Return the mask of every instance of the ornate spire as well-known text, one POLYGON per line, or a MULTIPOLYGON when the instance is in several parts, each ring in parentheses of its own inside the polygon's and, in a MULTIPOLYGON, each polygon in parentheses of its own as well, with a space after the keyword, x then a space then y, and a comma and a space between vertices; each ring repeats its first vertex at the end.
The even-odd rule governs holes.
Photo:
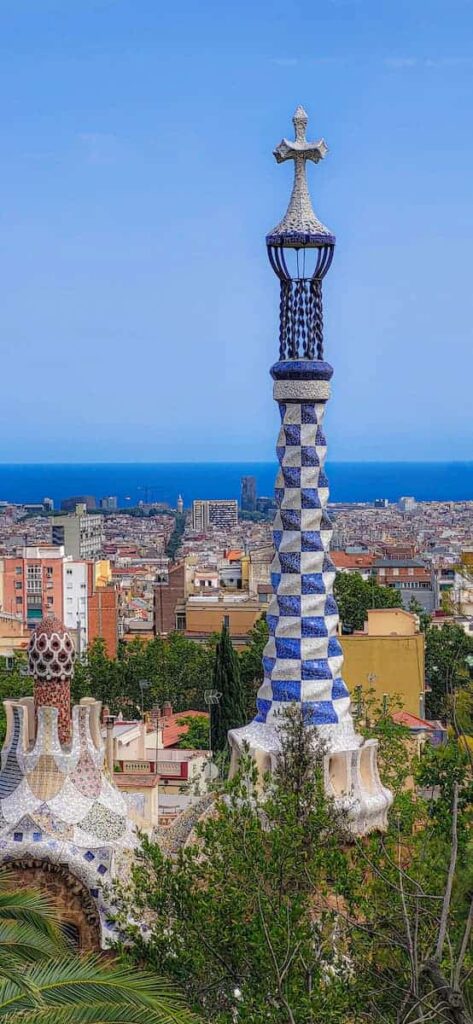
POLYGON ((306 165, 308 160, 318 163, 329 151, 323 138, 314 144, 306 140, 307 114, 302 106, 298 106, 293 117, 295 140, 283 139, 274 150, 274 156, 279 164, 287 160, 294 160, 294 184, 288 208, 285 215, 278 225, 269 233, 266 240, 268 245, 284 245, 290 247, 313 247, 335 243, 335 238, 328 228, 318 219, 314 212, 307 182, 306 165))
POLYGON ((293 118, 295 141, 282 140, 273 152, 278 163, 291 159, 294 163, 294 184, 287 212, 282 220, 266 238, 267 249, 272 268, 280 280, 280 306, 279 359, 323 359, 323 322, 322 281, 330 266, 334 254, 335 237, 316 216, 313 210, 307 183, 306 170, 307 159, 317 163, 326 156, 327 146, 322 138, 316 143, 306 142, 307 115, 302 107, 298 107, 293 118))
POLYGON ((301 107, 294 116, 295 142, 282 141, 275 151, 276 161, 295 160, 295 180, 287 215, 267 239, 268 256, 281 284, 280 315, 280 360, 272 367, 273 395, 279 406, 281 425, 276 448, 280 466, 275 489, 276 512, 273 524, 274 557, 271 568, 272 595, 267 614, 269 637, 263 655, 264 680, 257 694, 257 714, 251 724, 229 732, 233 772, 247 743, 262 774, 274 767, 280 748, 281 713, 288 704, 297 704, 307 725, 313 725, 326 745, 325 782, 327 792, 348 811, 354 833, 362 834, 385 825, 391 795, 382 785, 376 768, 377 742, 365 741, 356 733, 350 710, 350 695, 343 679, 343 650, 340 642, 338 609, 333 592, 336 568, 330 558, 331 524, 327 511, 329 492, 324 466, 326 453, 323 419, 330 392, 331 366, 323 360, 322 315, 322 280, 331 262, 335 240, 313 213, 306 178, 306 160, 317 162, 326 154, 325 142, 307 143, 305 133, 307 116, 301 107), (306 270, 311 252, 313 271, 306 270))

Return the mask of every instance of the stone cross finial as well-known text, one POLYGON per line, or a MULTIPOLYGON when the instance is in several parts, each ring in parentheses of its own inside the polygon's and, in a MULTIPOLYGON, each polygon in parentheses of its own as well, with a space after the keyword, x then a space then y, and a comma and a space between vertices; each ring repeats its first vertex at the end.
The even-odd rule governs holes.
POLYGON ((306 161, 310 160, 317 164, 329 150, 323 138, 316 142, 308 142, 306 138, 307 114, 302 106, 298 106, 293 117, 295 132, 295 140, 283 139, 273 152, 278 163, 293 159, 295 167, 294 184, 288 209, 282 221, 268 236, 268 240, 274 244, 299 245, 321 244, 332 239, 331 233, 318 219, 313 210, 306 177, 306 161))
POLYGON ((306 112, 302 106, 298 106, 292 118, 295 130, 295 141, 290 141, 284 138, 274 150, 274 155, 278 163, 292 158, 295 162, 297 167, 298 161, 305 167, 305 161, 309 159, 316 163, 323 159, 328 151, 328 147, 322 138, 316 143, 309 143, 306 138, 306 130, 308 122, 308 117, 306 112))

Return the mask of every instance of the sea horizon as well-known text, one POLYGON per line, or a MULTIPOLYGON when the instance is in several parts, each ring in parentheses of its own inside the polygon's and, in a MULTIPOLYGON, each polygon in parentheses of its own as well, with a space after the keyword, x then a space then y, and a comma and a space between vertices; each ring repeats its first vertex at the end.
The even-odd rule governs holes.
MULTIPOLYGON (((55 508, 59 508, 61 500, 73 496, 90 495, 98 499, 110 495, 117 496, 119 507, 131 507, 141 502, 164 502, 174 507, 180 493, 187 508, 195 498, 239 498, 241 476, 255 475, 258 496, 269 496, 273 494, 277 468, 276 461, 252 460, 223 461, 97 462, 0 463, 0 501, 16 503, 40 502, 44 497, 53 498, 55 508)), ((341 460, 327 462, 331 502, 372 502, 379 497, 394 502, 404 495, 411 495, 420 501, 473 501, 473 460, 443 461, 422 460, 410 461, 386 461, 374 460, 352 461, 341 460)))

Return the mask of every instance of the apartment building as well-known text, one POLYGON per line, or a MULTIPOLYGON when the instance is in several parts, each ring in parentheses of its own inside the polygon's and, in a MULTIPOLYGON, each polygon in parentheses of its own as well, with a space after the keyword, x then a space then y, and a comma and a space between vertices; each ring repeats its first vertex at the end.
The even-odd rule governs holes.
POLYGON ((212 526, 224 529, 231 529, 237 526, 238 522, 238 503, 236 499, 197 499, 193 501, 193 529, 197 532, 206 532, 207 529, 212 526))
POLYGON ((63 547, 65 554, 75 559, 92 559, 101 553, 104 541, 103 518, 100 514, 91 514, 87 512, 85 505, 78 505, 73 513, 54 517, 51 521, 52 529, 52 544, 63 547))

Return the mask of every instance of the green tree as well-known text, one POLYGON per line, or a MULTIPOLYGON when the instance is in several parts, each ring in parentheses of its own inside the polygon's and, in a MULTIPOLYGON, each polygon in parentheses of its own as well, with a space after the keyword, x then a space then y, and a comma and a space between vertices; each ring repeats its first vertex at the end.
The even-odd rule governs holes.
POLYGON ((367 617, 367 611, 371 608, 402 607, 402 599, 399 591, 388 587, 378 585, 373 577, 366 582, 359 573, 346 573, 338 572, 335 579, 334 593, 339 609, 340 619, 344 628, 348 632, 362 630, 367 617))
POLYGON ((252 628, 249 635, 248 643, 239 655, 240 673, 246 719, 252 718, 255 713, 257 691, 263 680, 263 669, 262 662, 263 652, 269 636, 269 632, 266 617, 263 615, 252 628))
POLYGON ((425 611, 421 604, 415 598, 411 598, 408 611, 418 616, 420 630, 425 634, 430 626, 432 621, 431 614, 425 611))
POLYGON ((211 728, 212 750, 216 752, 226 750, 228 730, 242 725, 245 721, 245 714, 239 667, 238 657, 233 647, 228 629, 224 623, 216 648, 212 684, 213 691, 218 695, 218 699, 211 706, 211 728))
MULTIPOLYGON (((348 821, 324 793, 323 748, 297 708, 289 708, 281 720, 282 749, 274 773, 256 787, 257 772, 251 759, 243 757, 239 772, 215 806, 215 813, 196 826, 196 842, 171 860, 147 837, 127 900, 121 908, 134 960, 162 970, 183 987, 204 1018, 213 1024, 257 1024, 261 1019, 271 1024, 366 1024, 418 1024, 430 1020, 445 1024, 472 1024, 468 1003, 468 981, 473 965, 468 940, 471 917, 471 859, 468 855, 467 776, 439 769, 438 752, 429 748, 423 779, 434 781, 435 796, 449 807, 449 831, 443 818, 431 813, 431 803, 407 791, 396 794, 387 832, 348 842, 348 821), (148 915, 152 928, 146 944, 135 928, 126 925, 128 906, 148 915)), ((387 732, 382 770, 392 765, 387 732)), ((397 735, 394 763, 398 758, 397 735)))
POLYGON ((95 956, 82 957, 72 954, 58 926, 54 911, 43 895, 29 890, 15 891, 8 882, 8 876, 3 876, 0 883, 0 1019, 7 1024, 134 1024, 189 1024, 196 1018, 185 1008, 184 1001, 167 984, 158 978, 114 960, 108 962, 95 956))
POLYGON ((209 750, 209 724, 207 716, 196 716, 190 719, 186 718, 178 719, 178 724, 188 725, 187 733, 179 739, 178 747, 182 749, 209 750))
POLYGON ((117 659, 108 659, 103 640, 97 640, 89 647, 85 661, 76 665, 72 689, 73 700, 77 701, 83 696, 93 696, 108 706, 113 714, 123 713, 125 717, 135 717, 140 714, 142 702, 145 711, 155 705, 162 706, 164 701, 170 701, 177 712, 190 709, 206 710, 204 694, 211 684, 216 638, 204 644, 198 644, 177 632, 164 639, 156 637, 147 643, 137 638, 128 644, 120 645, 117 659), (140 682, 144 680, 151 685, 141 691, 140 682))
POLYGON ((186 523, 186 513, 176 513, 175 518, 175 524, 174 529, 171 535, 165 551, 166 555, 174 561, 175 557, 181 545, 186 523))
POLYGON ((429 627, 426 636, 425 669, 427 683, 430 688, 426 698, 427 710, 430 718, 442 718, 451 721, 454 707, 451 699, 460 688, 467 686, 471 678, 471 668, 468 660, 473 657, 473 638, 466 635, 462 628, 452 623, 445 623, 441 628, 429 627))
MULTIPOLYGON (((346 866, 334 807, 323 799, 322 748, 312 743, 313 729, 303 727, 299 714, 289 710, 286 720, 287 740, 274 782, 262 795, 255 790, 256 775, 252 760, 244 756, 239 774, 226 788, 225 799, 218 802, 216 814, 198 826, 198 844, 181 852, 174 861, 164 856, 156 844, 144 838, 141 860, 134 874, 134 886, 128 897, 138 913, 154 911, 153 929, 145 944, 135 929, 127 929, 137 961, 165 971, 174 982, 181 984, 205 1017, 216 1024, 255 1024, 259 1021, 305 1024, 319 1019, 328 1024, 338 1024, 346 999, 343 980, 329 974, 335 963, 331 936, 314 917, 313 893, 326 887, 328 877, 345 879, 346 866), (331 979, 325 987, 323 977, 331 979)), ((126 920, 129 913, 126 904, 122 911, 126 920)))
POLYGON ((21 698, 32 694, 32 679, 27 673, 27 660, 25 655, 21 652, 15 652, 13 659, 13 664, 11 668, 7 668, 5 660, 0 657, 0 747, 5 739, 6 729, 6 716, 3 704, 5 700, 12 699, 17 700, 21 698))

